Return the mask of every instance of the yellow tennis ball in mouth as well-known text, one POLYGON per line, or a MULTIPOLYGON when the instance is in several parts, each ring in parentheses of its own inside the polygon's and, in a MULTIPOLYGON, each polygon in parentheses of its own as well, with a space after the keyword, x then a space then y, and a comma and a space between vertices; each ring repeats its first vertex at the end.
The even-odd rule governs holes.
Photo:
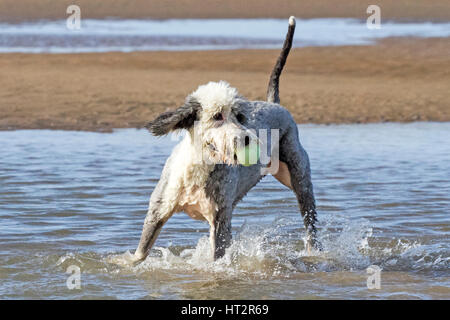
POLYGON ((240 165, 247 166, 253 165, 257 163, 260 157, 260 148, 258 143, 252 143, 248 145, 237 149, 236 152, 237 159, 240 165))

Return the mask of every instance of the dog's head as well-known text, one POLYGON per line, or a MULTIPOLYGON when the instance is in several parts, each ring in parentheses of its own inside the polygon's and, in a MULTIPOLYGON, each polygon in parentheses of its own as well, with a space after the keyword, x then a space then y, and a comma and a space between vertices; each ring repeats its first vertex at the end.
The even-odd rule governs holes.
POLYGON ((189 131, 192 144, 202 155, 202 160, 213 164, 224 163, 231 165, 238 165, 237 149, 247 145, 253 140, 257 139, 255 134, 245 126, 249 115, 245 98, 241 97, 236 89, 229 86, 227 82, 212 82, 201 86, 194 92, 187 97, 184 105, 173 111, 163 113, 145 127, 154 135, 160 136, 179 129, 185 129, 189 131))

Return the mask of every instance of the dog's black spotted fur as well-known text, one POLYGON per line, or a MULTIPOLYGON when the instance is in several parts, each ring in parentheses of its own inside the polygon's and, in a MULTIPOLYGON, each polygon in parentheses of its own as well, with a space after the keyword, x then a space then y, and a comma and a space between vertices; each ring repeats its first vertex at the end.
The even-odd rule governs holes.
POLYGON ((160 115, 154 120, 150 122, 145 126, 152 134, 156 136, 160 136, 168 134, 170 131, 180 129, 187 129, 191 128, 198 119, 198 114, 201 108, 200 103, 194 98, 189 96, 186 100, 185 104, 174 111, 165 112, 160 115))

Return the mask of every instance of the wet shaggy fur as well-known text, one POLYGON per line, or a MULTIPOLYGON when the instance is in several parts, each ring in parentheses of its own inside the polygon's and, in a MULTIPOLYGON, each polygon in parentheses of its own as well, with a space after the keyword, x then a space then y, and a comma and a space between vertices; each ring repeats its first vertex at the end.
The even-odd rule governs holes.
POLYGON ((178 108, 176 112, 171 112, 171 111, 163 113, 157 117, 154 121, 148 123, 145 127, 155 136, 159 136, 167 134, 172 130, 174 130, 192 127, 197 119, 198 121, 197 112, 201 109, 201 105, 196 100, 189 97, 186 102, 182 107, 178 108))
POLYGON ((272 174, 282 183, 290 188, 296 195, 307 233, 307 249, 319 248, 316 238, 316 210, 308 155, 300 143, 297 125, 289 112, 279 104, 278 84, 279 78, 291 46, 296 21, 292 17, 289 21, 289 28, 283 49, 270 78, 268 92, 268 101, 250 101, 239 94, 237 90, 224 81, 212 82, 201 86, 187 97, 184 104, 173 112, 163 113, 146 126, 153 135, 160 136, 181 129, 188 131, 184 138, 175 148, 166 162, 159 181, 152 194, 139 245, 134 256, 137 261, 145 258, 166 221, 176 212, 184 212, 193 218, 207 221, 210 226, 210 238, 212 258, 217 259, 223 256, 231 241, 231 220, 233 210, 239 201, 267 174, 272 174), (251 141, 255 141, 262 146, 261 157, 258 162, 248 166, 238 163, 237 150, 251 141))

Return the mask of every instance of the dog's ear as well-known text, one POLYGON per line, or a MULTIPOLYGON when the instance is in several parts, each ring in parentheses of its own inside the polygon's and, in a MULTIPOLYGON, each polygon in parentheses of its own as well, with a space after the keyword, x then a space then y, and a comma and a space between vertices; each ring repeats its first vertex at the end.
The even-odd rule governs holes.
POLYGON ((171 131, 179 129, 188 129, 193 126, 195 121, 198 120, 198 114, 201 108, 200 103, 194 98, 189 96, 186 100, 185 104, 174 111, 165 112, 160 115, 154 120, 150 122, 145 126, 153 135, 158 136, 166 135, 171 131))

